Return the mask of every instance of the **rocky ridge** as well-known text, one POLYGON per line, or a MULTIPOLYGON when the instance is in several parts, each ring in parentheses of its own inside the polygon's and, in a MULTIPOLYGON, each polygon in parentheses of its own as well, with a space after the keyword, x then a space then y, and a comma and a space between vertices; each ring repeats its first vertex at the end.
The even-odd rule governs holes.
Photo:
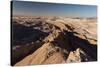
POLYGON ((81 62, 96 61, 97 59, 97 41, 96 24, 96 19, 83 19, 59 17, 14 17, 12 23, 15 34, 13 34, 13 35, 15 39, 13 39, 12 60, 12 65, 18 66, 21 65, 27 65, 44 64, 51 64, 66 63, 77 62, 81 62), (20 28, 20 33, 19 31, 20 28), (24 30, 26 31, 23 31, 24 30), (29 35, 31 36, 28 36, 29 35))

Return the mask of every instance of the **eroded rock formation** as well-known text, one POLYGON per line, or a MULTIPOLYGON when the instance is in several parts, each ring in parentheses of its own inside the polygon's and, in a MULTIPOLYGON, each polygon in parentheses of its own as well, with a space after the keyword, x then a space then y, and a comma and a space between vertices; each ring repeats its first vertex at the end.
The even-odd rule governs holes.
POLYGON ((60 17, 27 17, 27 20, 26 17, 13 17, 12 22, 13 39, 12 42, 12 65, 27 65, 44 64, 51 64, 66 63, 77 62, 81 62, 96 61, 97 59, 97 41, 96 24, 96 19, 83 19, 60 17))

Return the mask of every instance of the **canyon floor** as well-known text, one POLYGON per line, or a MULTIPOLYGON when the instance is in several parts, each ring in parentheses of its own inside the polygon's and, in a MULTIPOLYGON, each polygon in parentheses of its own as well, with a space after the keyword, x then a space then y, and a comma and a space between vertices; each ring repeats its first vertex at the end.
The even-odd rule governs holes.
POLYGON ((11 65, 15 66, 26 65, 32 65, 49 64, 54 64, 73 63, 88 62, 93 61, 97 61, 97 19, 95 18, 86 18, 70 17, 66 17, 48 16, 13 16, 12 19, 12 26, 11 24, 12 30, 12 37, 11 60, 11 65))

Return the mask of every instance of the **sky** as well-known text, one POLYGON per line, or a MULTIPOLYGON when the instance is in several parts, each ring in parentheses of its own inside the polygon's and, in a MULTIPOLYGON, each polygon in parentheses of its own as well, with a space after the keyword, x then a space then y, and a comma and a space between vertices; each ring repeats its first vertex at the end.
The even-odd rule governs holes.
POLYGON ((68 16, 75 17, 97 17, 97 6, 95 5, 83 5, 69 4, 65 4, 51 3, 36 2, 21 1, 13 1, 12 6, 12 14, 14 15, 18 15, 33 16, 63 16, 70 17, 68 16))

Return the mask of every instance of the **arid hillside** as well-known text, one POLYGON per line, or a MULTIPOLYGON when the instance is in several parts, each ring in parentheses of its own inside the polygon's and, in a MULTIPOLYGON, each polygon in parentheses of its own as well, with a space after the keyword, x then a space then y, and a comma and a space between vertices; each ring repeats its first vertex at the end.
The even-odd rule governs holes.
POLYGON ((48 64, 69 63, 86 62, 93 61, 97 61, 97 19, 95 18, 83 18, 67 17, 45 16, 14 16, 12 19, 12 50, 11 61, 11 65, 17 66, 22 65, 31 65, 44 64, 48 64))

